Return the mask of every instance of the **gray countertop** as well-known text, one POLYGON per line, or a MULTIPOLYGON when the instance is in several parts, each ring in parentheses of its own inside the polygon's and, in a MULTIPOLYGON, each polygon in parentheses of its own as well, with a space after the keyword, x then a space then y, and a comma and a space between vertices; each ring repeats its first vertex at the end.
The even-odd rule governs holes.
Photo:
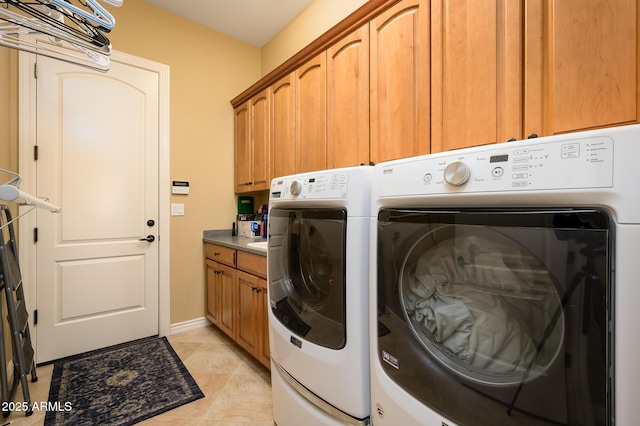
POLYGON ((263 241, 267 239, 258 237, 252 238, 235 236, 231 236, 231 230, 209 230, 203 232, 203 242, 208 243, 215 244, 252 253, 259 255, 266 256, 266 252, 264 251, 247 246, 248 243, 263 241))

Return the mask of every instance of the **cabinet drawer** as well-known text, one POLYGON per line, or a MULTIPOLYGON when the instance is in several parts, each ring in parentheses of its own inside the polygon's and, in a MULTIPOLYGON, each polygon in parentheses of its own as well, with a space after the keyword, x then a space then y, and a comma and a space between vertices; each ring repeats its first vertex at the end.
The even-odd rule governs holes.
POLYGON ((235 267, 236 261, 236 250, 227 247, 206 243, 205 244, 205 257, 209 259, 235 267))
POLYGON ((237 255, 237 268, 266 279, 267 273, 267 264, 265 256, 258 255, 238 250, 237 255))

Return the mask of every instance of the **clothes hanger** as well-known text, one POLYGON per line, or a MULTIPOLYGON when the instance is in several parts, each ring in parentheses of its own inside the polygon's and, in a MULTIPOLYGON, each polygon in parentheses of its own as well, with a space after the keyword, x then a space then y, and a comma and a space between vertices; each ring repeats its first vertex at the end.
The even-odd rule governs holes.
POLYGON ((81 4, 89 9, 92 13, 90 13, 73 4, 72 0, 37 0, 41 3, 47 3, 54 4, 61 8, 65 9, 80 16, 89 21, 95 23, 98 27, 103 29, 108 32, 115 26, 115 18, 95 0, 91 0, 77 1, 81 4))
MULTIPOLYGON (((93 11, 93 16, 71 4, 71 0, 28 0, 28 3, 20 0, 0 0, 0 46, 12 48, 80 65, 103 73, 109 70, 111 47, 110 41, 103 33, 113 27, 115 20, 96 0, 74 0, 93 11)), ((117 6, 122 6, 122 0, 107 0, 107 3, 117 6)))
POLYGON ((3 46, 31 53, 48 57, 83 66, 101 72, 108 72, 110 63, 109 57, 105 55, 59 38, 55 39, 45 34, 39 34, 19 26, 6 24, 0 21, 0 46, 3 46), (32 35, 32 40, 27 39, 25 35, 32 35))
POLYGON ((26 3, 16 0, 1 0, 0 5, 0 19, 56 38, 65 40, 72 44, 78 45, 105 55, 109 55, 111 51, 110 41, 99 29, 88 23, 81 17, 77 16, 63 8, 59 8, 49 3, 39 0, 32 3, 26 3))

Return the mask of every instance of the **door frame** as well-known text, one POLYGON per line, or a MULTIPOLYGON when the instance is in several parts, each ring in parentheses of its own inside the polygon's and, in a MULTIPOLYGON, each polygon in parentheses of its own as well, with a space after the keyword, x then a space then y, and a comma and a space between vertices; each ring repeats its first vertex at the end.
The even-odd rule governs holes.
MULTIPOLYGON (((159 232, 158 241, 159 247, 158 258, 158 329, 160 337, 170 335, 170 219, 169 213, 170 197, 167 187, 170 169, 170 104, 169 100, 170 88, 170 66, 117 51, 111 51, 110 60, 155 72, 158 76, 159 120, 158 172, 159 232)), ((36 195, 36 164, 33 160, 33 151, 37 141, 36 126, 36 80, 32 78, 37 55, 20 51, 18 57, 18 138, 19 172, 23 179, 21 189, 36 195)), ((31 230, 36 227, 36 214, 27 214, 21 218, 19 226, 23 230, 18 234, 19 250, 19 259, 24 286, 25 298, 32 313, 35 308, 34 304, 29 304, 29 300, 35 300, 36 290, 34 277, 36 277, 36 262, 31 260, 36 257, 36 247, 31 230)), ((38 332, 33 323, 33 315, 29 315, 29 325, 34 334, 38 332)), ((31 207, 20 207, 19 214, 25 214, 31 207)))

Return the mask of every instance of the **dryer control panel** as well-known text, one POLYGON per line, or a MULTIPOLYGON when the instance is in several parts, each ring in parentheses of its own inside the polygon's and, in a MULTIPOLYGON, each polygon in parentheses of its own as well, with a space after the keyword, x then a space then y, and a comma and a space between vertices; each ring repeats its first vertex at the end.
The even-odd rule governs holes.
POLYGON ((379 197, 427 194, 521 191, 574 189, 587 188, 604 188, 613 186, 613 140, 607 136, 601 136, 570 139, 557 137, 536 141, 531 140, 471 148, 382 163, 377 168, 377 189, 379 197))
POLYGON ((347 197, 348 179, 348 173, 344 172, 337 172, 333 173, 325 171, 319 173, 279 178, 272 181, 270 196, 270 200, 287 200, 310 199, 343 199, 347 197))

